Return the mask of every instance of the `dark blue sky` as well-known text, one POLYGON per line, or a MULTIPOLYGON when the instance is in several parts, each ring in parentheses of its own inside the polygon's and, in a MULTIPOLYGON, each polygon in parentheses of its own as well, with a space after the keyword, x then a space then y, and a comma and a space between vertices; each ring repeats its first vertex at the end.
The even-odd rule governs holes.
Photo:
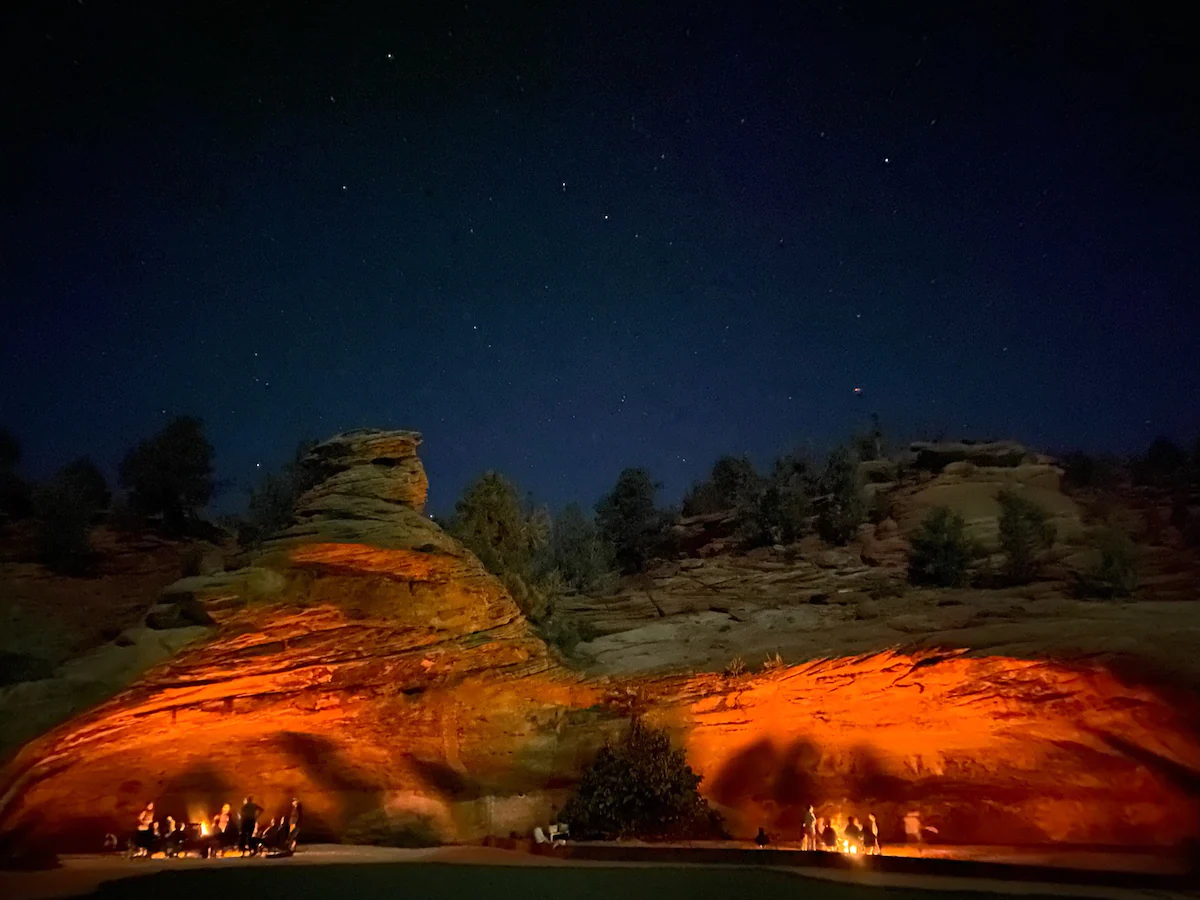
POLYGON ((892 433, 1014 436, 1041 447, 1137 450, 1159 432, 1187 438, 1200 428, 1197 286, 1200 282, 1200 79, 1192 30, 1131 4, 840 4, 797 12, 708 3, 358 4, 118 4, 90 1, 27 4, 8 24, 2 205, 0 419, 24 440, 27 470, 37 476, 84 452, 112 471, 125 448, 181 411, 205 418, 231 507, 260 470, 280 463, 300 439, 364 425, 422 430, 433 510, 447 510, 469 477, 494 466, 549 503, 596 499, 625 465, 648 465, 673 499, 722 452, 748 452, 760 463, 802 441, 826 449, 878 412, 892 433))

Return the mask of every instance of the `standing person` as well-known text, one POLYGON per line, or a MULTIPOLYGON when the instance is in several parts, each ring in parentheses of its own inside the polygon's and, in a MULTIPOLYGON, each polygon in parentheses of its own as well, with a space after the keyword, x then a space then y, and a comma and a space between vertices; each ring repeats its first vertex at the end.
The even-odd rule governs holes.
POLYGON ((212 819, 210 841, 216 848, 217 854, 221 855, 236 842, 236 830, 233 826, 231 808, 230 803, 223 803, 220 812, 212 819))
POLYGON ((770 839, 762 826, 761 825, 755 838, 755 842, 760 849, 765 848, 770 843, 770 839))
POLYGON ((879 839, 878 823, 874 814, 870 813, 868 816, 868 823, 863 835, 864 843, 866 849, 869 854, 876 855, 881 854, 881 845, 879 839))
POLYGON ((906 842, 915 843, 918 849, 918 854, 920 854, 923 843, 923 829, 919 811, 914 809, 910 811, 905 815, 903 820, 905 833, 906 842))
POLYGON ((284 849, 289 852, 294 852, 298 841, 298 837, 302 816, 302 805, 298 799, 294 797, 292 800, 291 807, 287 818, 288 826, 286 838, 283 842, 284 849))
POLYGON ((244 855, 252 851, 254 842, 254 837, 257 818, 262 808, 255 804, 252 797, 248 795, 245 799, 240 811, 240 828, 239 849, 244 855))
POLYGON ((154 838, 155 807, 152 801, 138 814, 135 838, 135 847, 138 855, 150 853, 154 838))
POLYGON ((816 820, 814 808, 810 803, 803 817, 802 850, 817 850, 816 837, 816 820))

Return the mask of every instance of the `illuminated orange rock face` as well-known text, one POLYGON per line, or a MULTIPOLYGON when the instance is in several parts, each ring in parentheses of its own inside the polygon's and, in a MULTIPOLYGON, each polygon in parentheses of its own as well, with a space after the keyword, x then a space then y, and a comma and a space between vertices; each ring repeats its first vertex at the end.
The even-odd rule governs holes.
POLYGON ((783 836, 796 832, 804 806, 812 801, 822 815, 877 813, 888 840, 898 840, 902 814, 915 807, 945 840, 968 843, 1049 843, 1172 844, 1196 831, 1198 804, 1188 774, 1200 767, 1193 727, 1175 707, 1147 690, 1124 686, 1104 672, 1007 659, 914 658, 889 654, 819 663, 736 680, 710 675, 601 684, 586 682, 555 664, 518 621, 453 642, 429 642, 378 622, 355 622, 325 607, 300 613, 274 613, 261 629, 236 634, 185 654, 123 695, 34 748, 6 773, 18 779, 5 810, 4 826, 25 825, 60 846, 93 847, 98 834, 128 826, 146 799, 155 798, 160 810, 187 810, 192 818, 251 792, 273 812, 295 793, 306 802, 312 835, 336 836, 361 814, 381 808, 424 816, 447 838, 470 840, 545 823, 597 745, 620 728, 632 705, 676 733, 735 834, 751 834, 760 823, 783 836))
POLYGON ((173 594, 204 606, 218 624, 209 641, 186 649, 105 703, 31 744, 0 773, 0 829, 57 849, 96 849, 106 831, 127 832, 147 799, 162 813, 195 820, 250 793, 273 815, 295 794, 306 803, 308 837, 336 837, 379 808, 425 820, 447 839, 470 840, 547 823, 594 752, 635 710, 675 733, 735 834, 750 835, 761 824, 780 836, 796 835, 804 807, 811 801, 822 815, 878 815, 885 840, 898 840, 901 816, 914 807, 948 841, 967 843, 1083 842, 1172 845, 1198 831, 1196 697, 1176 698, 1123 682, 1101 668, 951 654, 915 657, 890 653, 813 663, 753 676, 683 675, 590 680, 560 664, 533 633, 500 583, 419 512, 425 485, 412 433, 358 432, 321 445, 327 480, 301 500, 296 523, 264 548, 246 569, 180 584, 173 594))
POLYGON ((823 816, 877 815, 886 840, 900 840, 903 814, 916 808, 943 840, 959 843, 1041 844, 1050 842, 1168 844, 1197 833, 1199 752, 1195 720, 1184 699, 1177 705, 1147 689, 1124 685, 1101 667, 1078 668, 1007 658, 969 658, 955 653, 918 658, 887 653, 861 658, 818 662, 731 684, 717 675, 654 685, 647 702, 655 718, 684 725, 689 759, 704 776, 707 796, 727 809, 736 830, 749 835, 761 823, 781 834, 796 833, 803 809, 810 801, 823 816))

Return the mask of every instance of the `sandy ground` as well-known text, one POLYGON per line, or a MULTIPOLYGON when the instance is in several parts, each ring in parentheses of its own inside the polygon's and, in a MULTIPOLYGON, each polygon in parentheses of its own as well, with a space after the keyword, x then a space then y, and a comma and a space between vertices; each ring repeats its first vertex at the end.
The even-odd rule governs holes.
MULTIPOLYGON (((333 845, 305 846, 296 856, 284 859, 175 859, 129 860, 116 856, 86 855, 62 857, 62 865, 57 869, 33 872, 0 872, 0 897, 10 900, 46 900, 91 894, 101 883, 165 871, 255 866, 284 867, 358 863, 449 863, 463 865, 562 866, 607 868, 650 866, 661 868, 672 864, 576 861, 503 849, 469 846, 410 849, 333 845)), ((888 887, 955 892, 980 891, 1012 896, 1045 895, 1094 898, 1106 900, 1159 900, 1200 896, 1166 891, 916 875, 790 866, 773 868, 800 876, 869 887, 888 887)), ((969 858, 1040 864, 1046 858, 979 852, 969 858)), ((1082 856, 1075 861, 1081 868, 1086 861, 1082 856)))

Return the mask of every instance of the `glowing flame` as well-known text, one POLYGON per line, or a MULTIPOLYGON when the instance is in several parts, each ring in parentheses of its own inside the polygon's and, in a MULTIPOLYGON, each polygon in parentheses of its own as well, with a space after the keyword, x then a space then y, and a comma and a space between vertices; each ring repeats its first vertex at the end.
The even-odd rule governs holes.
POLYGON ((210 833, 209 826, 206 822, 202 822, 200 827, 202 836, 207 837, 210 833))
POLYGON ((842 852, 851 855, 856 855, 858 848, 856 844, 852 844, 849 840, 842 840, 842 852))

